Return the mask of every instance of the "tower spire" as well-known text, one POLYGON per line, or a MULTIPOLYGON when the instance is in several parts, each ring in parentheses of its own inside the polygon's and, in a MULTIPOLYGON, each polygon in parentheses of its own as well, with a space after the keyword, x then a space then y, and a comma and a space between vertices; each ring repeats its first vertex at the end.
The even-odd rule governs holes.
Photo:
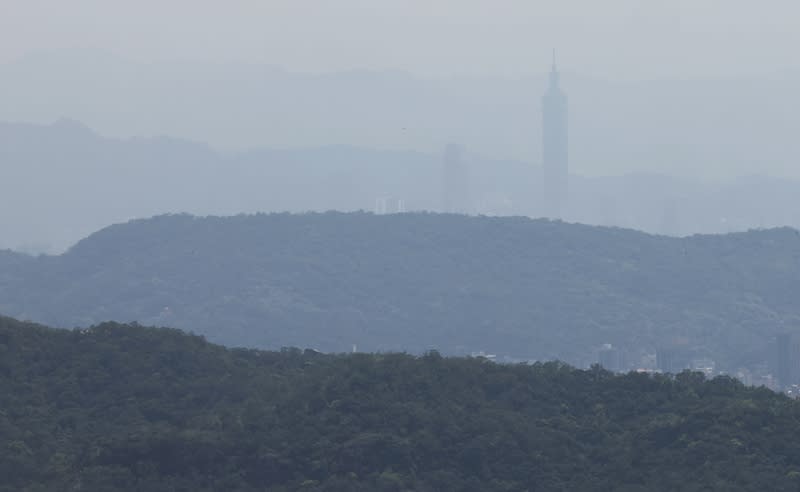
POLYGON ((552 53, 552 66, 550 76, 550 87, 553 89, 557 89, 559 84, 559 75, 557 67, 556 52, 555 48, 553 48, 552 53))

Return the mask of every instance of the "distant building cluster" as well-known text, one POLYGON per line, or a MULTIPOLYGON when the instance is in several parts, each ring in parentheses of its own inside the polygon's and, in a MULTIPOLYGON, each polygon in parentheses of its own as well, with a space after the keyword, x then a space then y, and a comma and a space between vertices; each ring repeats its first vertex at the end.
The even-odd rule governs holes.
MULTIPOLYGON (((566 95, 560 86, 560 76, 556 63, 554 50, 548 88, 541 100, 543 126, 541 138, 542 156, 542 172, 541 209, 545 218, 562 219, 568 210, 569 176, 568 151, 568 101, 566 95)), ((471 189, 471 179, 464 148, 455 142, 445 146, 442 165, 442 202, 441 211, 445 213, 500 215, 510 212, 513 207, 506 196, 485 196, 478 203, 473 200, 471 189)), ((405 211, 403 199, 380 197, 376 199, 375 214, 398 213, 405 211)))
MULTIPOLYGON (((597 349, 595 363, 612 372, 625 372, 632 371, 676 374, 686 370, 702 373, 709 378, 722 374, 713 358, 695 355, 688 344, 684 343, 667 344, 656 349, 655 353, 632 359, 628 355, 625 350, 607 343, 597 349)), ((775 347, 773 359, 748 367, 742 367, 729 374, 749 386, 763 386, 776 391, 781 391, 795 398, 800 398, 800 336, 792 333, 781 333, 775 337, 775 347)))
MULTIPOLYGON (((560 76, 557 66, 554 51, 548 87, 541 100, 542 114, 542 174, 541 207, 544 217, 562 220, 568 209, 569 177, 568 140, 568 101, 566 95, 560 86, 560 76)), ((470 183, 469 170, 464 160, 463 148, 453 143, 445 148, 443 167, 443 211, 447 213, 473 213, 476 209, 470 198, 470 183)), ((485 197, 480 204, 480 212, 490 215, 499 214, 510 211, 513 207, 506 197, 490 197, 485 197)))
MULTIPOLYGON (((614 373, 678 374, 685 371, 701 373, 708 379, 720 376, 729 376, 737 379, 747 386, 765 387, 771 390, 785 393, 789 397, 800 399, 800 335, 788 334, 780 334, 775 338, 776 348, 772 359, 747 367, 741 367, 731 371, 721 370, 714 358, 703 355, 685 339, 678 338, 653 350, 616 346, 611 343, 605 343, 595 348, 594 358, 576 362, 576 367, 588 368, 595 365, 614 373)), ((513 364, 532 364, 539 361, 535 359, 514 357, 506 354, 494 354, 484 350, 467 352, 465 346, 457 346, 462 354, 494 362, 513 364)))
POLYGON ((376 198, 374 212, 377 215, 381 215, 398 213, 402 213, 406 211, 405 206, 405 201, 399 198, 388 196, 376 198))
POLYGON ((686 370, 702 373, 708 377, 719 375, 714 359, 694 354, 687 343, 679 341, 656 348, 655 353, 648 353, 637 358, 630 358, 624 350, 609 343, 603 345, 598 351, 596 363, 609 371, 618 372, 626 372, 631 371, 676 374, 686 370))

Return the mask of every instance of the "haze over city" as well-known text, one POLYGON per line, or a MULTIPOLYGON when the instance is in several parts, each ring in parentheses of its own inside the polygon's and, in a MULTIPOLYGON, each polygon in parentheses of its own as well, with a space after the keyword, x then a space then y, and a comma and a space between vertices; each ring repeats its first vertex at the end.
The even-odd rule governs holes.
POLYGON ((0 0, 0 490, 401 492, 406 491, 790 491, 800 484, 800 80, 800 4, 783 0, 546 0, 138 0, 0 0))
POLYGON ((460 144, 470 172, 471 213, 541 216, 541 95, 545 92, 554 47, 557 53, 562 86, 569 97, 569 172, 573 177, 570 221, 635 228, 656 233, 681 235, 798 224, 798 130, 800 64, 792 48, 800 36, 790 21, 796 5, 776 0, 760 10, 743 1, 655 2, 503 2, 488 9, 485 2, 225 2, 26 2, 4 1, 0 28, 0 122, 38 124, 23 131, 60 137, 45 128, 65 118, 105 139, 92 141, 108 151, 116 144, 145 147, 148 158, 111 159, 93 150, 31 153, 16 137, 8 136, 6 180, 16 177, 18 185, 3 202, 1 246, 33 252, 59 252, 101 225, 154 214, 183 211, 204 214, 291 210, 370 210, 383 195, 398 196, 410 210, 442 210, 441 182, 442 155, 447 144, 460 144), (92 212, 66 200, 57 207, 45 199, 23 223, 9 212, 22 194, 70 179, 78 189, 114 191, 119 201, 112 210, 92 212), (136 187, 169 188, 172 198, 164 204, 164 190, 145 202, 136 187), (243 176, 278 177, 246 191, 234 185, 250 179, 243 176), (252 155, 256 149, 291 150, 292 157, 252 155), (127 174, 131 186, 95 170, 127 174), (749 211, 736 210, 743 196, 757 205, 749 211), (185 141, 171 150, 162 149, 164 138, 185 141), (226 182, 233 183, 205 195, 190 194, 226 182), (38 169, 15 165, 35 159, 38 169), (190 164, 200 154, 206 167, 190 164))

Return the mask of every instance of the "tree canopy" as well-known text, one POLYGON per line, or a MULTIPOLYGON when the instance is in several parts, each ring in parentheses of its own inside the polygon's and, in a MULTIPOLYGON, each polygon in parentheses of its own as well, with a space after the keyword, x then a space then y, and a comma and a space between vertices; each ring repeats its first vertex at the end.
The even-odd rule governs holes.
POLYGON ((726 376, 707 381, 700 373, 685 372, 674 376, 640 374, 615 375, 598 368, 581 371, 559 362, 512 365, 495 364, 483 358, 447 358, 434 351, 418 356, 396 353, 328 355, 311 350, 289 349, 270 352, 224 348, 176 330, 107 323, 88 328, 62 331, 0 317, 0 490, 294 491, 328 491, 596 491, 797 490, 800 485, 800 404, 763 388, 749 388, 726 376))

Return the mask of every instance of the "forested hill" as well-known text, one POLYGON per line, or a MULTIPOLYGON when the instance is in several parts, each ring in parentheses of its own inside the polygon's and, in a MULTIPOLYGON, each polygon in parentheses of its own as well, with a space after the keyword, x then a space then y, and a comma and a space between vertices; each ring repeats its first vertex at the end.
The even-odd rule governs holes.
POLYGON ((200 218, 183 215, 162 216, 111 226, 87 238, 59 257, 25 257, 8 253, 0 255, 0 313, 62 327, 86 326, 110 319, 171 326, 195 331, 225 345, 270 348, 301 346, 327 351, 407 350, 418 353, 433 348, 452 355, 483 351, 525 359, 559 359, 578 364, 591 362, 599 345, 609 342, 632 352, 653 352, 660 346, 679 343, 729 369, 771 358, 774 334, 800 327, 800 234, 789 228, 716 236, 696 236, 683 239, 653 236, 633 231, 527 219, 425 214, 386 215, 327 213, 298 215, 282 214, 200 218))
POLYGON ((747 388, 729 377, 705 381, 699 373, 682 373, 674 378, 633 373, 619 377, 599 369, 579 371, 557 362, 504 366, 478 358, 444 358, 434 352, 419 357, 397 354, 324 355, 308 350, 289 349, 279 352, 226 349, 177 331, 107 323, 83 330, 53 330, 0 317, 0 491, 32 490, 271 491, 582 491, 615 490, 634 492, 723 490, 730 491, 790 491, 800 486, 800 404, 766 389, 747 388))

